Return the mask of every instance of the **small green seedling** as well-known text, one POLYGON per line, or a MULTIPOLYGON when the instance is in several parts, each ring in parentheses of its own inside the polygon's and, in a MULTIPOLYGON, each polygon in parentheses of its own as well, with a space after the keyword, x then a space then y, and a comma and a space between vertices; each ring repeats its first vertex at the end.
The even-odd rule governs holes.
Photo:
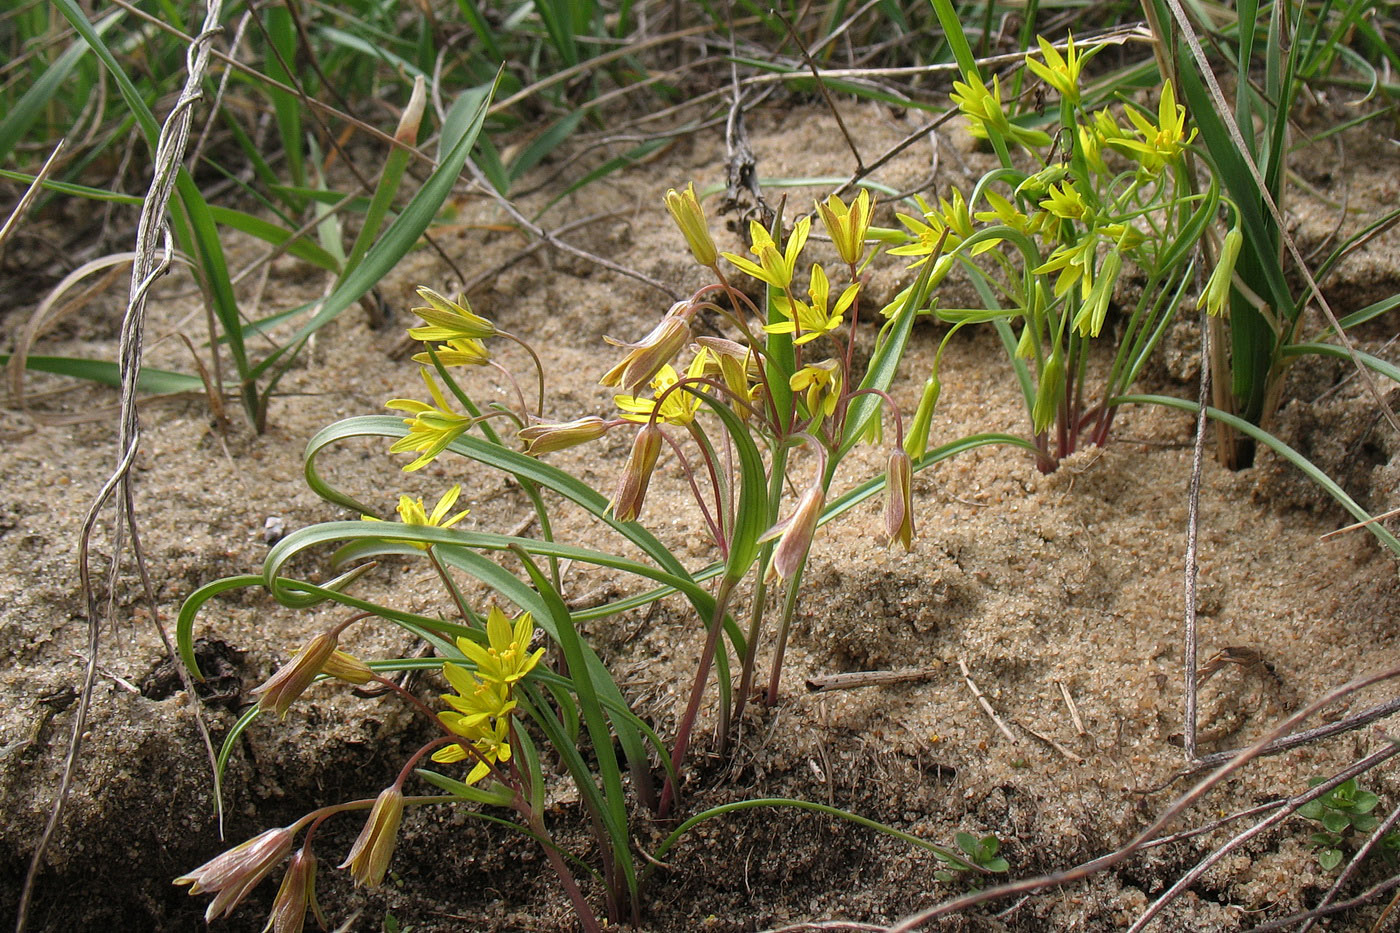
MULTIPOLYGON (((994 873, 1006 873, 1010 866, 1005 858, 998 856, 1000 841, 994 833, 980 838, 972 833, 958 831, 955 835, 956 846, 967 856, 969 861, 985 872, 994 873)), ((933 876, 938 880, 949 884, 961 882, 974 889, 980 887, 975 877, 965 869, 948 862, 950 867, 936 871, 933 876)))
MULTIPOLYGON (((1310 842, 1319 849, 1318 860, 1322 868, 1330 870, 1336 868, 1343 859, 1342 845, 1352 830, 1361 833, 1372 832, 1379 822, 1371 813, 1379 803, 1378 796, 1359 787, 1355 779, 1350 779, 1322 796, 1303 805, 1297 811, 1299 815, 1320 823, 1324 830, 1310 835, 1310 842)), ((1312 778, 1309 782, 1312 787, 1323 782, 1326 778, 1312 778)))

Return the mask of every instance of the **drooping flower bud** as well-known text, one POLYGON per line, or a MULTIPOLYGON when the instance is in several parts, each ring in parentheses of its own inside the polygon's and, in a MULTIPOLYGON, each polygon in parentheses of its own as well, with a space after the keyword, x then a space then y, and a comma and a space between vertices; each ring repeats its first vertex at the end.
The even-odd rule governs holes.
POLYGON ((912 512, 912 464, 908 453, 902 447, 896 447, 889 456, 886 477, 885 502, 885 521, 888 546, 899 540, 906 552, 911 550, 914 531, 912 512))
POLYGON ((293 854, 274 902, 267 924, 261 933, 303 933, 306 911, 309 906, 320 925, 324 930, 327 925, 316 897, 315 880, 317 862, 314 856, 307 848, 303 847, 293 854))
POLYGON ((691 332, 686 315, 679 310, 688 306, 682 304, 673 307, 649 334, 638 343, 628 344, 605 337, 607 343, 630 350, 626 356, 600 379, 600 384, 606 386, 620 386, 629 394, 635 395, 638 389, 649 381, 667 365, 691 339, 691 332))
POLYGON ((258 707, 265 712, 272 711, 280 718, 284 718, 292 703, 296 701, 322 672, 325 665, 337 648, 338 640, 336 635, 328 631, 316 635, 299 650, 297 654, 264 683, 251 692, 259 696, 258 707))
POLYGON ((825 503, 825 494, 820 485, 813 483, 800 497, 792 515, 769 530, 758 540, 763 541, 779 538, 777 545, 774 549, 770 566, 771 570, 784 579, 790 578, 801 565, 809 550, 825 503))
POLYGON ((284 826, 268 830, 224 852, 188 874, 175 879, 175 884, 191 884, 190 895, 212 892, 217 894, 206 910, 206 922, 231 913, 241 901, 290 851, 294 833, 284 826))
POLYGON ((660 427, 654 423, 648 423, 639 430, 623 472, 617 491, 609 506, 618 522, 636 521, 644 502, 648 487, 661 447, 663 437, 660 427))
POLYGON ((520 430, 517 436, 526 442, 525 454, 533 456, 564 449, 601 438, 614 424, 596 416, 588 416, 566 422, 532 424, 520 430))
POLYGON ((383 882, 397 839, 397 835, 404 809, 404 799, 401 789, 396 785, 383 790, 376 800, 366 823, 340 868, 349 868, 356 885, 363 885, 374 889, 383 882))

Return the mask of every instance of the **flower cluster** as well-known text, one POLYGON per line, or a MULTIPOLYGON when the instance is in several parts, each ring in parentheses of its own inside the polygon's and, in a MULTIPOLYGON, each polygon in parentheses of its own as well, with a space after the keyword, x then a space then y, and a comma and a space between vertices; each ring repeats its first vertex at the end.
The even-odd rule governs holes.
POLYGON ((491 606, 486 623, 487 643, 485 647, 470 638, 457 638, 457 646, 475 667, 475 672, 452 662, 444 663, 442 672, 455 692, 441 697, 452 709, 438 713, 439 720, 461 740, 434 753, 433 760, 443 764, 471 759, 475 765, 464 782, 470 786, 491 773, 496 764, 510 760, 510 717, 517 704, 511 697, 514 688, 538 663, 545 649, 529 650, 535 629, 530 612, 524 612, 512 623, 498 607, 491 606))
MULTIPOLYGON (((974 71, 955 84, 952 99, 965 117, 970 135, 992 141, 1003 164, 976 186, 973 204, 955 190, 934 205, 918 198, 918 215, 897 215, 903 229, 887 231, 891 254, 912 257, 914 267, 936 260, 935 279, 947 273, 956 261, 968 267, 1004 301, 1001 308, 939 311, 940 316, 958 325, 979 319, 1021 329, 1007 338, 1017 357, 1032 363, 1037 384, 1028 404, 1039 446, 1053 423, 1061 424, 1057 454, 1045 450, 1042 469, 1072 450, 1082 420, 1081 391, 1069 385, 1083 378, 1084 342, 1103 335, 1121 275, 1133 266, 1148 278, 1152 299, 1182 279, 1202 224, 1216 206, 1216 195, 1196 196, 1183 157, 1195 134, 1169 80, 1162 86, 1155 112, 1131 106, 1090 106, 1082 81, 1084 66, 1101 48, 1081 49, 1071 37, 1061 50, 1043 38, 1025 60, 1027 71, 1059 98, 1058 127, 1046 113, 1009 113, 996 76, 988 87, 974 71), (1012 144, 1024 154, 1014 161, 1008 153, 1012 144)), ((1223 246, 1220 265, 1201 301, 1214 314, 1223 309, 1239 237, 1231 236, 1223 246)), ((1142 305, 1128 334, 1140 335, 1139 360, 1159 334, 1158 321, 1175 310, 1159 302, 1142 305)), ((1094 419, 1096 442, 1101 442, 1109 420, 1107 403, 1094 419)), ((1135 372, 1135 362, 1124 358, 1112 378, 1135 372)), ((914 424, 926 425, 930 413, 921 405, 914 424)), ((910 453, 923 453, 922 428, 910 453)), ((936 402, 936 393, 925 393, 928 406, 936 402)))

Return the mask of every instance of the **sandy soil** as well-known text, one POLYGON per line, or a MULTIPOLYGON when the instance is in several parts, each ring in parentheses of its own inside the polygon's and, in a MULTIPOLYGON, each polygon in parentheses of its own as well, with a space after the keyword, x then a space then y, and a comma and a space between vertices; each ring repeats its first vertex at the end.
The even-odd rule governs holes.
MULTIPOLYGON (((998 835, 1015 878, 1067 867, 1119 847, 1186 786, 1166 783, 1181 765, 1183 562, 1193 422, 1182 414, 1134 409, 1121 416, 1110 447, 1078 454, 1048 478, 1016 451, 979 451, 916 476, 918 548, 909 556, 880 548, 875 504, 851 512, 818 537, 777 709, 752 711, 730 766, 697 749, 687 806, 781 794, 832 803, 945 843, 959 830, 998 835), (808 695, 804 678, 839 671, 926 669, 922 682, 808 695), (967 686, 962 663, 1015 740, 998 731, 967 686)), ((1311 698, 1355 676, 1399 664, 1395 562, 1364 532, 1318 541, 1347 518, 1287 465, 1265 452, 1255 467, 1233 474, 1207 460, 1201 499, 1201 656, 1247 659, 1222 665, 1201 691, 1203 751, 1240 747, 1311 698)), ((270 516, 292 528, 351 516, 313 496, 300 479, 302 447, 320 426, 421 392, 415 365, 392 358, 416 283, 452 289, 451 272, 424 250, 383 283, 396 323, 376 332, 353 310, 325 329, 286 381, 260 437, 237 420, 220 432, 199 399, 146 407, 136 489, 144 544, 166 625, 197 585, 260 568, 270 516)), ((158 675, 163 653, 127 566, 118 614, 131 620, 105 638, 102 672, 73 801, 38 892, 33 929, 198 930, 205 903, 169 882, 220 850, 207 766, 184 695, 158 675)), ((111 417, 59 425, 7 409, 0 505, 0 692, 0 910, 12 913, 25 866, 55 792, 87 639, 73 556, 82 514, 111 467, 111 417)), ((675 851, 647 899, 647 929, 741 931, 830 918, 885 923, 958 892, 933 878, 934 860, 872 832, 814 815, 779 811, 737 815, 705 825, 675 851)), ((387 912, 418 930, 570 930, 574 926, 547 867, 532 845, 444 810, 411 814, 385 890, 367 896, 331 869, 358 830, 358 820, 331 821, 319 838, 321 899, 335 922, 378 931, 387 912)), ((377 793, 427 733, 401 705, 320 687, 282 722, 258 722, 234 754, 226 784, 230 843, 328 802, 377 793)), ((540 251, 471 295, 477 308, 540 346, 551 368, 554 414, 565 418, 607 409, 610 392, 593 384, 612 357, 601 336, 641 336, 670 301, 638 282, 540 251)), ((700 283, 659 202, 667 186, 722 181, 724 154, 718 132, 680 142, 657 161, 589 188, 546 217, 553 224, 612 210, 577 242, 680 288, 700 283)), ((1396 445, 1347 366, 1309 361, 1298 366, 1278 430, 1376 511, 1395 505, 1396 445)), ((1292 819, 1219 864, 1162 916, 1157 930, 1242 930, 1310 905, 1330 882, 1306 843, 1311 824, 1292 819)), ((1119 929, 1229 830, 1147 852, 1083 884, 973 911, 945 929, 1119 929)), ((285 610, 251 590, 211 604, 197 630, 228 677, 204 714, 221 735, 256 684, 333 614, 285 610)), ((700 648, 696 621, 678 604, 595 623, 589 634, 643 714, 672 730, 700 648)), ((333 452, 324 465, 343 488, 389 509, 400 491, 432 497, 461 481, 472 528, 506 530, 523 514, 519 490, 448 459, 407 477, 377 443, 333 452)), ((961 334, 946 356, 934 444, 976 431, 1027 429, 1011 375, 991 332, 961 334)), ((1184 829, 1301 788, 1387 741, 1365 730, 1250 766, 1182 818, 1184 829)), ((753 114, 749 128, 764 177, 844 175, 851 158, 825 112, 805 107, 753 114)), ((1330 150, 1298 161, 1307 181, 1366 205, 1344 225, 1356 230, 1397 197, 1393 148, 1349 137, 1344 173, 1330 150)), ((162 283, 149 320, 151 365, 190 369, 180 332, 199 342, 203 318, 184 275, 162 283)), ((1400 290, 1395 234, 1368 243, 1326 285, 1341 314, 1400 290)), ((520 249, 518 237, 479 229, 503 218, 489 200, 471 195, 441 239, 470 276, 520 249)), ((952 136, 900 157, 879 178, 897 187, 965 182, 985 158, 952 136)), ((642 518, 693 567, 709 561, 675 473, 662 472, 642 518)), ((42 352, 112 358, 120 303, 110 295, 43 338, 42 352)), ((424 613, 448 608, 422 565, 389 561, 361 584, 363 593, 424 613)), ((1178 326, 1144 389, 1194 398, 1199 344, 1193 317, 1178 326)), ((250 315, 316 297, 323 283, 281 260, 266 281, 241 291, 250 315)), ((622 436, 550 458, 608 492, 629 441, 622 436)), ((869 156, 915 125, 877 105, 849 105, 845 116, 869 156)), ((912 408, 938 333, 921 326, 895 397, 912 408)), ((114 401, 104 390, 81 388, 33 403, 37 412, 87 414, 114 401)), ((358 626, 351 647, 367 656, 412 651, 412 639, 395 629, 358 626)), ((1294 207, 1304 244, 1319 242, 1337 223, 1334 209, 1304 197, 1294 207)), ((565 580, 571 597, 636 589, 636 582, 578 568, 565 580)), ((276 886, 269 883, 218 930, 258 930, 276 886)), ((0 308, 7 342, 28 319, 34 295, 11 290, 0 308)), ((564 802, 551 817, 562 838, 586 852, 576 810, 564 802)), ((1365 778, 1387 813, 1400 799, 1393 770, 1365 778)), ((896 262, 884 262, 872 288, 877 301, 905 281, 896 262)), ((841 480, 852 485, 879 468, 877 451, 854 457, 841 480)), ((560 538, 587 540, 588 523, 562 512, 560 538)), ((1362 334, 1375 353, 1395 328, 1387 319, 1362 334)), ((1333 929, 1368 929, 1379 910, 1343 917, 1333 929)), ((1392 695, 1379 687, 1350 699, 1353 711, 1392 695)))

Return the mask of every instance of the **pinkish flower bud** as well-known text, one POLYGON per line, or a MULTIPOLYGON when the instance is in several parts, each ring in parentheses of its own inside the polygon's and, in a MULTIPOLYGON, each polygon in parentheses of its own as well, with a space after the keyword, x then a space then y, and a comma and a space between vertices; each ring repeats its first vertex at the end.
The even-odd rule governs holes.
POLYGON ((519 431, 518 436, 526 442, 525 454, 533 456, 564 449, 600 438, 614 425, 597 416, 589 416, 566 422, 533 424, 519 431))
POLYGON ((363 885, 374 888, 382 883, 395 846, 404 808, 404 797, 398 785, 383 790, 376 800, 366 823, 340 868, 349 868, 356 885, 363 885))
POLYGON ((885 517, 887 544, 891 545, 898 540, 907 552, 911 550, 914 531, 912 512, 912 465, 910 455, 901 447, 896 447, 889 456, 886 479, 885 500, 885 517))
POLYGON ((316 859, 310 851, 304 847, 292 855, 287 871, 274 901, 271 913, 262 933, 303 933, 306 911, 309 906, 323 930, 327 925, 316 898, 315 887, 316 859))
POLYGON ((619 487, 610 505, 616 520, 624 522, 635 521, 644 502, 648 487, 660 450, 663 439, 661 429, 654 423, 648 423, 639 430, 623 472, 619 487))
POLYGON ((294 834, 289 828, 281 827, 267 830, 223 853, 188 874, 175 879, 175 884, 191 884, 190 894, 194 895, 214 891, 216 895, 205 912, 206 922, 230 914, 241 901, 289 852, 294 834))
POLYGON ((284 665, 267 681, 252 691, 255 696, 260 694, 258 705, 262 711, 274 711, 280 718, 284 718, 292 703, 300 697, 322 671, 324 666, 336 650, 338 642, 337 637, 330 632, 323 632, 311 639, 288 663, 284 665))
POLYGON ((770 567, 780 577, 788 579, 799 569, 809 550, 825 503, 825 494, 820 485, 814 484, 804 491, 790 517, 776 525, 761 537, 760 542, 781 536, 774 550, 770 567))
POLYGON ((628 354, 599 380, 602 386, 620 386, 628 394, 634 395, 681 351, 692 338, 685 310, 689 305, 679 304, 674 306, 649 334, 639 342, 628 344, 605 338, 611 345, 629 349, 628 354))

